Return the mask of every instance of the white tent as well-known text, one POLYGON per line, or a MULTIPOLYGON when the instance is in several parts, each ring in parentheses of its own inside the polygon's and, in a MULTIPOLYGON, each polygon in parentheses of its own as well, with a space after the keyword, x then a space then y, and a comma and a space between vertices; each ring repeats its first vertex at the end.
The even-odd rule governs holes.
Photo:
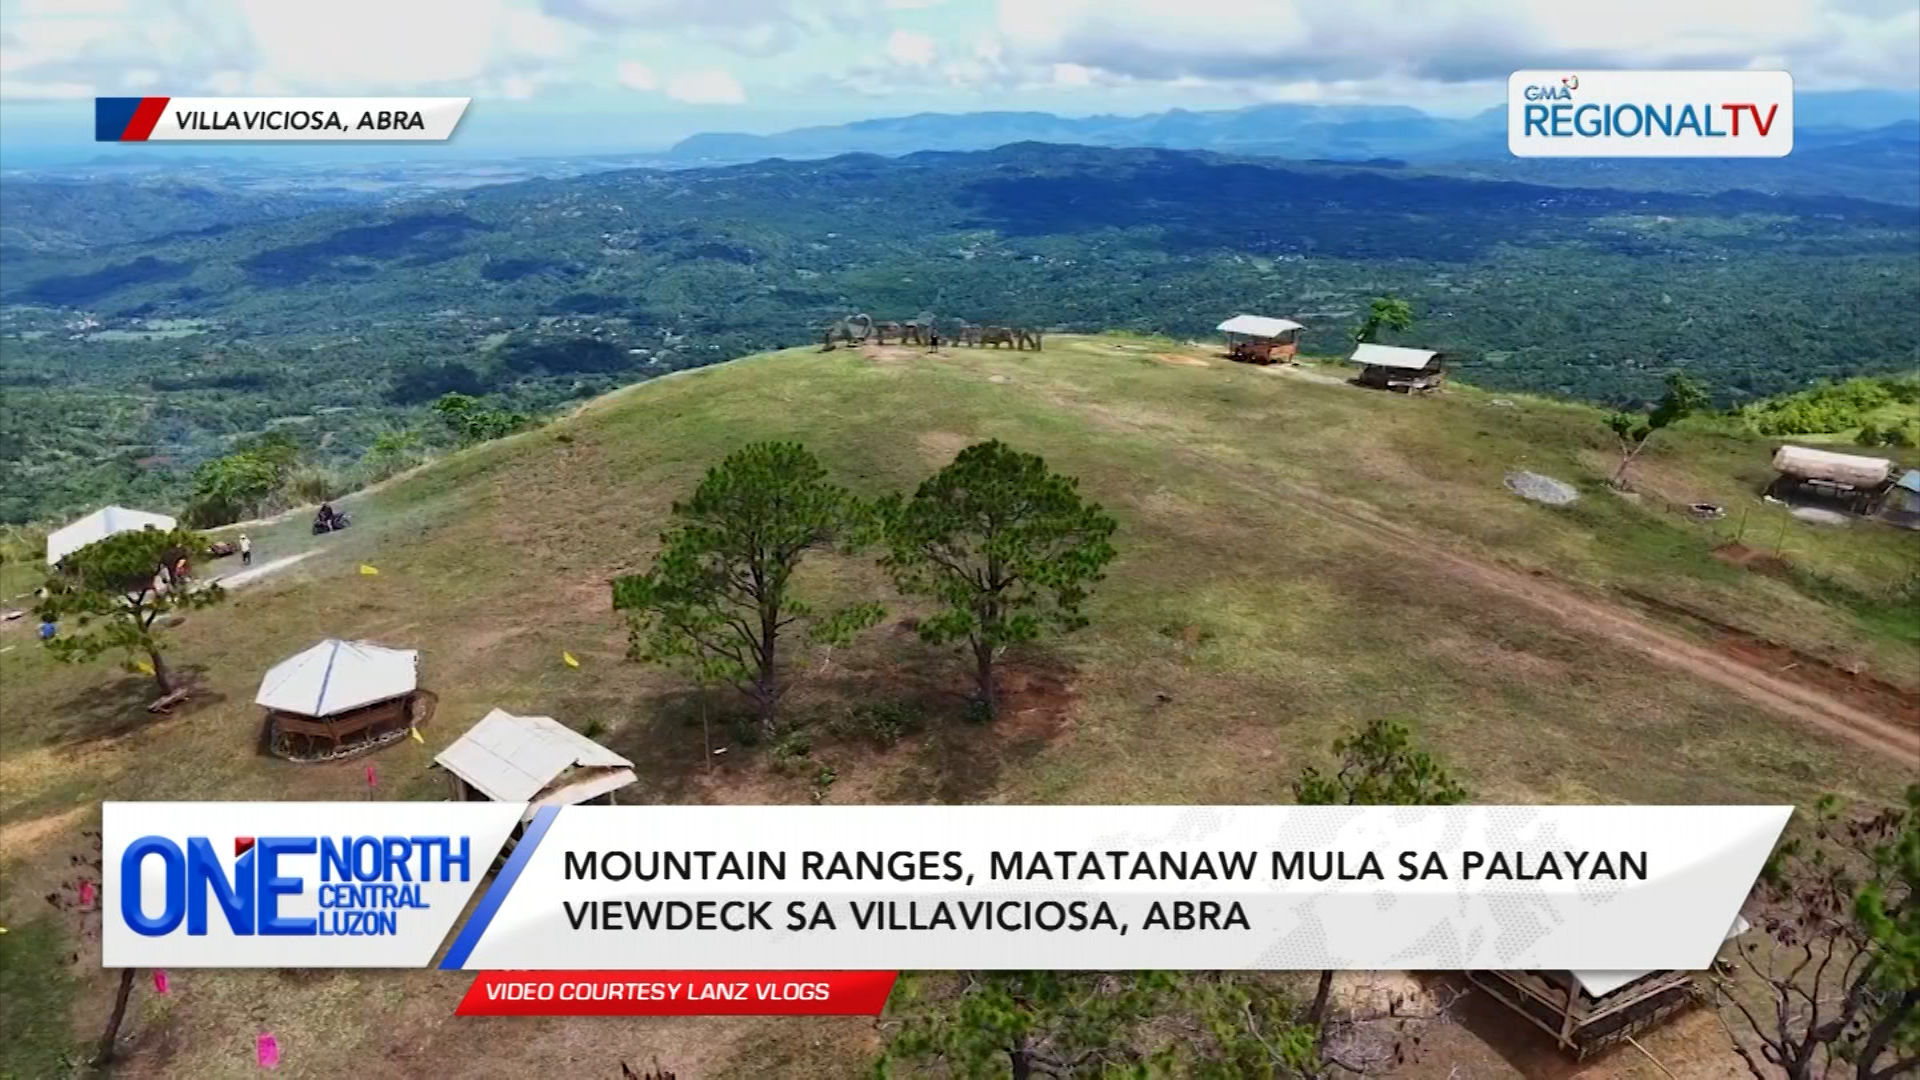
POLYGON ((435 758, 435 762, 490 799, 501 802, 530 802, 539 805, 574 805, 605 794, 636 781, 632 762, 549 717, 513 715, 496 708, 435 758), (555 787, 564 777, 568 783, 555 787))
POLYGON ((348 642, 330 638, 278 664, 265 673, 255 703, 272 710, 317 718, 326 717, 409 694, 417 688, 417 651, 392 649, 364 642, 348 642))
POLYGON ((1303 324, 1286 319, 1241 314, 1227 320, 1217 326, 1216 330, 1222 333, 1269 339, 1282 337, 1294 330, 1304 329, 1303 324))
POLYGON ((115 506, 108 506, 50 533, 47 538, 47 564, 54 565, 74 551, 118 533, 134 531, 149 527, 170 532, 178 526, 174 517, 115 506))
POLYGON ((1358 344, 1350 362, 1367 366, 1384 367, 1419 371, 1425 369, 1437 354, 1434 350, 1427 350, 1366 343, 1358 344))

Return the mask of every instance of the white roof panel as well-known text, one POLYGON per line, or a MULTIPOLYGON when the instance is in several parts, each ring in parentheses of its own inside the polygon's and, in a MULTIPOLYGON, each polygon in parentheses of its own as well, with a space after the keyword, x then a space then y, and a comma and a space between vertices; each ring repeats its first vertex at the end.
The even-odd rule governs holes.
POLYGON ((177 527, 177 520, 170 516, 114 506, 108 506, 50 533, 47 538, 47 563, 52 566, 74 551, 115 534, 150 527, 170 532, 177 527))
POLYGON ((492 799, 501 802, 528 802, 555 780, 574 767, 631 769, 632 762, 549 717, 520 717, 496 708, 436 757, 435 761, 492 799))
POLYGON ((1305 328, 1303 324, 1286 319, 1241 314, 1227 320, 1216 328, 1218 332, 1268 338, 1279 337, 1291 331, 1305 328))
POLYGON ((255 702, 268 709, 315 717, 326 717, 408 694, 417 688, 417 651, 391 649, 369 643, 328 639, 268 670, 261 683, 255 702))
POLYGON ((1438 353, 1434 350, 1417 349, 1365 343, 1358 345, 1350 361, 1363 365, 1415 370, 1424 369, 1438 353))

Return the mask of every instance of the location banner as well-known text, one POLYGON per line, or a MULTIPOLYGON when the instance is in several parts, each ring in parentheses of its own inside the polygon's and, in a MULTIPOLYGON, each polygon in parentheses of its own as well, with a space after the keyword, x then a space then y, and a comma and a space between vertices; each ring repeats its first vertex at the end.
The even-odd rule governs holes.
POLYGON ((324 98, 190 97, 146 96, 95 98, 95 140, 99 142, 267 141, 445 141, 452 135, 472 99, 461 97, 433 98, 324 98))
POLYGON ((381 967, 438 965, 447 970, 530 972, 889 972, 904 969, 1404 969, 1702 970, 1711 963, 1791 812, 1791 807, 797 806, 529 806, 485 803, 108 804, 104 816, 104 963, 111 967, 381 967))

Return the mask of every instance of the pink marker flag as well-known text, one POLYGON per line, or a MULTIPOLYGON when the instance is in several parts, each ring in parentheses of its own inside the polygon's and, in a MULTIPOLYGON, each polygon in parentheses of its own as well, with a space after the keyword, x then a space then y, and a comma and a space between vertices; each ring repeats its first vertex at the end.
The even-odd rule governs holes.
POLYGON ((89 881, 81 880, 78 887, 79 905, 84 908, 92 906, 94 895, 94 885, 89 881))
POLYGON ((280 1050, 276 1039, 271 1033, 263 1032, 258 1036, 256 1049, 258 1063, 261 1068, 268 1069, 276 1069, 280 1059, 280 1050))
POLYGON ((167 972, 162 969, 154 969, 152 973, 153 986, 156 993, 160 995, 168 995, 170 986, 170 982, 167 972))
POLYGON ((374 765, 368 764, 365 768, 366 781, 369 788, 376 786, 376 771, 374 765))

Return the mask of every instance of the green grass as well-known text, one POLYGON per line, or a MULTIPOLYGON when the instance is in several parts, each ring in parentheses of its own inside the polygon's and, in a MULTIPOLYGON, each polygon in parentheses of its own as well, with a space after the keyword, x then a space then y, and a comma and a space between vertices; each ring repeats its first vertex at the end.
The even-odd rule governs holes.
POLYGON ((41 916, 26 922, 7 926, 8 933, 0 936, 0 1080, 46 1080, 67 1074, 77 1048, 67 1018, 77 987, 67 960, 70 946, 51 916, 41 916))
MULTIPOLYGON (((348 503, 354 528, 311 538, 304 517, 250 530, 258 563, 312 547, 320 553, 168 632, 174 665, 205 668, 197 704, 167 719, 144 714, 147 686, 105 664, 65 668, 31 645, 0 655, 0 860, 21 885, 0 906, 1 923, 60 872, 66 845, 99 799, 347 799, 363 797, 361 762, 303 768, 256 756, 255 683, 267 666, 327 635, 420 648, 423 682, 442 697, 424 746, 405 740, 374 757, 385 796, 442 798, 431 756, 492 707, 556 716, 642 763, 636 801, 807 803, 812 770, 785 775, 744 747, 707 774, 696 699, 678 676, 624 661, 625 629, 609 609, 608 578, 646 566, 671 507, 721 456, 749 439, 798 438, 822 456, 838 480, 868 495, 911 487, 972 440, 997 437, 1044 456, 1120 519, 1119 558, 1089 608, 1090 629, 1009 657, 1014 675, 1060 679, 1066 697, 1029 696, 993 726, 963 723, 966 675, 956 653, 929 649, 891 623, 908 614, 869 559, 818 558, 804 569, 800 587, 818 598, 883 596, 891 615, 793 693, 791 719, 817 725, 811 757, 837 770, 829 802, 1282 802, 1302 765, 1324 762, 1330 740, 1380 714, 1406 718, 1486 802, 1804 802, 1825 791, 1886 798, 1898 780, 1880 759, 1441 571, 1428 547, 1554 574, 1599 597, 1621 588, 1652 591, 1785 642, 1893 668, 1912 648, 1849 598, 1882 596, 1913 563, 1916 537, 1877 527, 1822 531, 1787 519, 1788 546, 1808 579, 1798 584, 1739 571, 1709 557, 1718 536, 1664 506, 1703 498, 1750 512, 1749 532, 1778 525, 1754 493, 1767 463, 1764 442, 1680 431, 1647 455, 1639 503, 1605 492, 1609 439, 1595 411, 1523 397, 1510 409, 1471 389, 1415 400, 1224 363, 1181 367, 1153 359, 1178 345, 1061 337, 1040 354, 955 350, 942 357, 795 350, 670 377, 615 393, 548 427, 462 453, 348 503), (894 702, 918 718, 917 729, 889 748, 828 723, 872 702, 894 702), (1581 487, 1582 502, 1559 510, 1521 502, 1500 485, 1514 466, 1548 473, 1581 487), (1383 538, 1341 516, 1347 506, 1421 538, 1383 538)), ((516 1026, 452 1021, 464 981, 431 972, 320 975, 301 980, 205 971, 135 1023, 173 1049, 150 1075, 235 1076, 249 1068, 235 1023, 281 1031, 290 1076, 347 1075, 370 1053, 463 1076, 462 1061, 512 1064, 624 1054, 707 1075, 846 1074, 871 1050, 871 1026, 663 1021, 611 1030, 582 1020, 516 1026)), ((102 976, 88 973, 84 1001, 100 1000, 102 976)))

